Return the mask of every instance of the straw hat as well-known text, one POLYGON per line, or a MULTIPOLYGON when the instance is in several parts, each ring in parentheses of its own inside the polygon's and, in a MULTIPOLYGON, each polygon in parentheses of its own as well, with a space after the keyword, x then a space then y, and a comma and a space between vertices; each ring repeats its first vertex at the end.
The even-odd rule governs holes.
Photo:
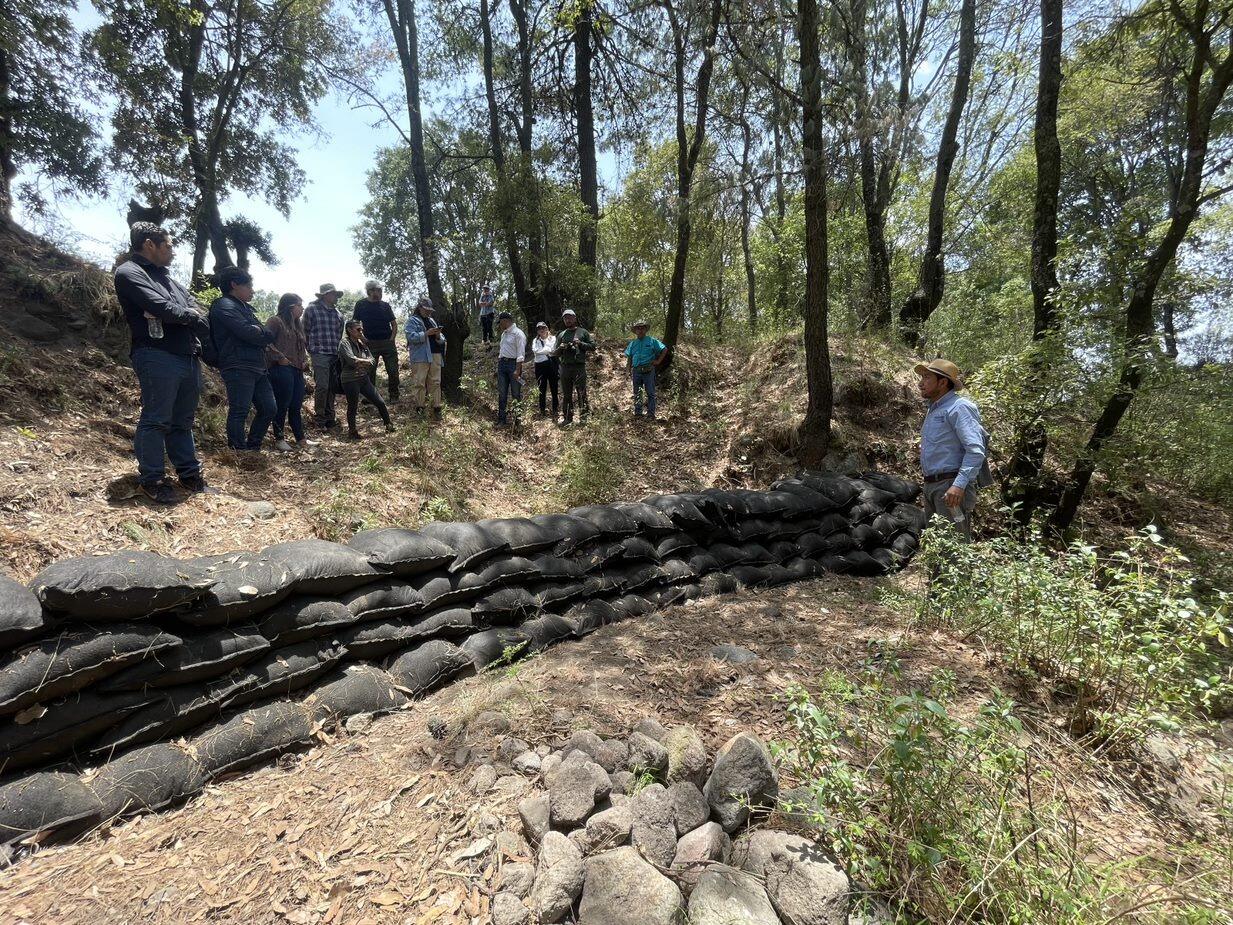
POLYGON ((953 363, 944 359, 938 358, 924 363, 919 363, 913 368, 915 373, 919 375, 929 372, 949 380, 955 389, 961 389, 965 387, 959 368, 953 363))

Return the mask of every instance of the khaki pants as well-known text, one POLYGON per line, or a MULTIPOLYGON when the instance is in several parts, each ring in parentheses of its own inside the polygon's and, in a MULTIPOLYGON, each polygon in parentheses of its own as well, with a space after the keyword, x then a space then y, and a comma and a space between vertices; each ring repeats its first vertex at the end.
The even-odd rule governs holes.
POLYGON ((429 407, 438 409, 442 406, 441 389, 443 358, 442 354, 433 354, 431 363, 410 363, 410 385, 412 402, 417 410, 429 407))
POLYGON ((943 499, 946 492, 951 486, 951 481, 941 481, 925 485, 923 491, 924 508, 930 515, 935 514, 954 525, 966 542, 972 542, 972 514, 976 505, 977 489, 973 483, 966 487, 962 504, 957 508, 952 508, 946 505, 943 499), (962 511, 962 521, 956 520, 962 511))

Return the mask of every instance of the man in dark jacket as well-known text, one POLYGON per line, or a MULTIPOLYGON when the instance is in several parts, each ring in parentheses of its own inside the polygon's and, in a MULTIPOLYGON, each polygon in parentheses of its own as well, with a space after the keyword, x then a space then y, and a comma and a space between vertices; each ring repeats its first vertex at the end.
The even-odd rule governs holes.
POLYGON ((115 272, 115 290, 132 333, 131 361, 140 386, 141 410, 134 440, 140 490, 156 504, 173 504, 178 496, 165 478, 165 456, 170 459, 182 487, 193 493, 206 491, 201 464, 196 453, 192 430, 200 393, 200 339, 210 332, 206 317, 188 291, 169 276, 174 249, 168 232, 150 222, 137 222, 130 229, 131 251, 115 272))
POLYGON ((217 282, 222 294, 210 307, 210 323, 220 371, 226 387, 229 407, 226 426, 228 443, 233 450, 258 452, 276 411, 276 402, 267 372, 266 349, 276 336, 259 321, 249 302, 253 295, 252 277, 248 272, 228 266, 219 272, 217 282), (256 411, 246 435, 245 429, 250 407, 256 411))
POLYGON ((355 302, 352 318, 362 322, 365 339, 375 361, 369 370, 369 377, 375 388, 378 364, 384 362, 389 382, 389 397, 392 402, 398 402, 400 389, 398 352, 395 337, 397 320, 391 306, 383 300, 383 285, 380 281, 370 280, 366 283, 366 298, 355 302))

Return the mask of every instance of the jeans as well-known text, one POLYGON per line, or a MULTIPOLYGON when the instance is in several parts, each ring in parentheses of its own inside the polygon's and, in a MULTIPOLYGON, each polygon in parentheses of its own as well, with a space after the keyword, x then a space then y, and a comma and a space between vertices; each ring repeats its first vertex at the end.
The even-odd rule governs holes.
POLYGON ((141 411, 134 437, 134 451, 137 461, 139 482, 148 486, 163 479, 165 472, 164 456, 169 458, 180 479, 201 475, 201 464, 196 453, 192 430, 201 388, 200 365, 196 358, 178 355, 154 347, 140 347, 132 351, 132 363, 139 382, 141 398, 141 411))
POLYGON ((539 405, 541 414, 547 414, 547 392, 551 391, 553 417, 557 417, 559 406, 558 394, 559 376, 559 362, 557 358, 551 357, 546 360, 536 363, 535 368, 536 377, 539 388, 539 405))
POLYGON ((951 486, 952 482, 945 480, 924 485, 923 493, 924 508, 928 513, 937 515, 954 525, 965 542, 972 542, 972 514, 975 508, 977 499, 977 487, 971 483, 966 487, 961 505, 957 508, 951 508, 945 504, 943 499, 946 492, 951 486), (956 519, 961 513, 963 517, 962 522, 956 519))
POLYGON ((259 450, 276 412, 276 403, 269 377, 264 370, 234 368, 220 370, 226 389, 229 406, 226 425, 228 444, 232 449, 249 450, 259 450), (252 423, 246 434, 245 429, 250 408, 255 411, 252 423))
POLYGON ((372 382, 367 378, 342 382, 347 405, 346 411, 348 428, 351 433, 357 433, 356 416, 361 395, 376 407, 383 421, 387 427, 391 425, 391 419, 386 405, 377 392, 372 382))
POLYGON ((443 362, 443 355, 434 353, 431 362, 423 363, 410 363, 411 399, 417 411, 429 407, 440 410, 442 403, 441 385, 443 362))
POLYGON ((516 402, 521 400, 521 383, 516 379, 518 360, 511 358, 499 358, 497 368, 498 394, 498 423, 506 423, 508 399, 511 393, 516 402))
POLYGON ((389 384, 389 396, 391 401, 399 401, 399 359, 395 340, 391 338, 386 340, 369 340, 368 345, 374 361, 369 370, 369 378, 375 388, 378 367, 384 362, 389 384))
POLYGON ((585 421, 589 415, 589 403, 587 397, 586 366, 582 364, 561 364, 560 369, 560 382, 563 393, 562 409, 564 423, 572 423, 574 414, 574 393, 577 392, 577 402, 582 421, 585 421))
POLYGON ((642 415, 643 411, 642 392, 645 388, 647 414, 653 419, 656 415, 656 395, 655 391, 656 379, 656 369, 652 367, 644 371, 634 368, 632 374, 634 410, 635 415, 642 415))
POLYGON ((494 341, 494 324, 495 314, 489 314, 487 315, 481 315, 480 319, 482 331, 482 343, 488 343, 494 341))
POLYGON ((314 418, 317 426, 322 427, 336 423, 335 408, 336 393, 331 390, 330 381, 331 366, 336 359, 336 354, 313 354, 311 358, 314 381, 314 418))
POLYGON ((276 410, 273 425, 273 432, 276 439, 283 440, 285 423, 289 420, 292 433, 297 442, 304 441, 304 431, 302 417, 302 408, 306 386, 303 372, 290 365, 276 365, 269 368, 268 372, 276 403, 276 410))

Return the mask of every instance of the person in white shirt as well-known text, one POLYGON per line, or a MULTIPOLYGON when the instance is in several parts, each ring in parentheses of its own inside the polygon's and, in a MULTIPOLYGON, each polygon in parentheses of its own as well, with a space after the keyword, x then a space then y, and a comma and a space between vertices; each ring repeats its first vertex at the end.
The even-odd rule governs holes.
POLYGON ((539 388, 539 404, 541 417, 547 415, 547 394, 550 388, 552 401, 552 415, 554 422, 558 415, 559 360, 554 354, 557 344, 557 339, 551 332, 546 322, 541 321, 537 325, 536 337, 532 340, 532 349, 536 378, 539 388))
POLYGON ((521 400, 522 371, 527 345, 526 335, 516 325, 511 314, 507 312, 501 312, 497 317, 498 325, 501 332, 498 353, 497 373, 498 391, 498 426, 507 426, 507 405, 511 392, 516 403, 521 400))

